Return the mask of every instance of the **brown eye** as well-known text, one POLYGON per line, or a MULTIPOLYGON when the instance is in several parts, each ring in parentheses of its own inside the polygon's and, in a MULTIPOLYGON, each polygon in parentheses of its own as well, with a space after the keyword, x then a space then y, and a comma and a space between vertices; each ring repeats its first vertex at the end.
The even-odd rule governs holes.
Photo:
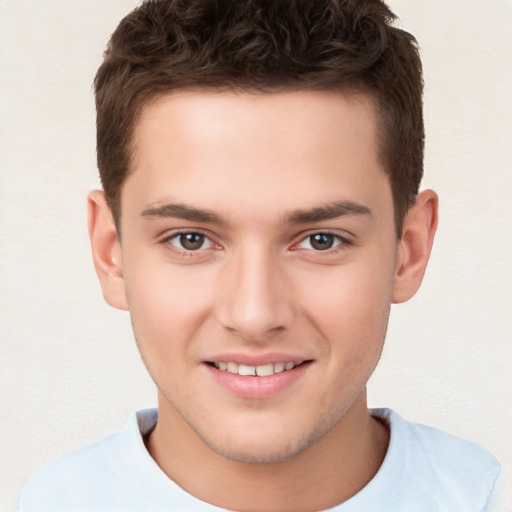
POLYGON ((212 243, 206 236, 200 233, 194 232, 188 232, 186 233, 180 233, 175 235, 169 239, 169 242, 179 250, 190 251, 197 251, 201 249, 206 249, 211 247, 212 243))
POLYGON ((197 233, 188 233, 180 235, 180 243, 184 249, 189 250, 196 250, 201 248, 204 242, 205 236, 197 233))
POLYGON ((331 234, 325 233, 317 233, 309 237, 309 242, 312 248, 316 250, 320 250, 320 251, 329 249, 333 247, 335 240, 335 236, 331 234))
POLYGON ((310 250, 317 251, 326 251, 333 248, 344 245, 350 245, 348 241, 341 236, 326 232, 318 232, 305 237, 297 246, 297 248, 310 250))

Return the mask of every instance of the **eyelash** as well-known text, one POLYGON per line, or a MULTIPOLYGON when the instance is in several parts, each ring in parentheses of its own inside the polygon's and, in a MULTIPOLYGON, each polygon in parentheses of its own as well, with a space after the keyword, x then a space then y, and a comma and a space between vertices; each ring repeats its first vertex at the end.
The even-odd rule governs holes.
POLYGON ((190 230, 186 231, 182 231, 176 232, 164 238, 160 243, 164 245, 179 254, 186 257, 193 257, 195 253, 199 253, 214 246, 218 245, 212 240, 210 236, 198 230, 190 230), (192 249, 180 248, 172 243, 172 239, 173 240, 186 235, 198 235, 204 238, 205 242, 209 242, 210 246, 206 248, 201 247, 195 250, 192 249))
MULTIPOLYGON (((202 252, 216 246, 221 247, 212 240, 210 236, 198 230, 190 230, 188 231, 178 231, 162 239, 159 243, 167 247, 181 256, 188 257, 197 257, 202 252), (191 249, 180 248, 171 241, 186 235, 198 235, 204 238, 210 245, 205 248, 201 247, 195 250, 191 249)), ((310 251, 316 255, 328 254, 332 255, 353 245, 347 238, 327 230, 321 230, 312 232, 302 236, 300 240, 292 246, 292 250, 305 250, 310 251), (333 237, 335 245, 326 249, 302 248, 298 246, 318 235, 333 237)))
POLYGON ((351 243, 347 238, 335 233, 328 231, 315 231, 303 236, 299 242, 293 246, 293 250, 304 250, 311 251, 316 256, 337 254, 340 251, 350 247, 351 243), (332 246, 322 249, 312 247, 313 243, 313 238, 320 236, 334 238, 332 246), (305 243, 308 243, 310 247, 302 248, 299 246, 305 243))

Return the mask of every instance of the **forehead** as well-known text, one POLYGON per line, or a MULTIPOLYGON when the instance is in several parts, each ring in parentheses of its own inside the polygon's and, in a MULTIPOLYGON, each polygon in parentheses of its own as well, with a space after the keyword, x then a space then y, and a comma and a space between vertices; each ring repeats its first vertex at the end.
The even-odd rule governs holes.
POLYGON ((253 146, 259 143, 277 156, 275 150, 280 148, 284 150, 302 147, 304 153, 318 147, 319 143, 329 144, 333 137, 333 130, 345 128, 350 125, 351 134, 373 146, 376 142, 377 125, 373 98, 361 93, 345 93, 330 91, 293 91, 278 93, 220 92, 190 91, 185 90, 155 98, 144 108, 135 128, 134 140, 136 149, 149 142, 148 137, 164 135, 169 143, 173 139, 175 146, 185 141, 206 147, 219 143, 224 135, 234 143, 232 149, 244 142, 250 142, 253 146))
POLYGON ((163 197, 192 204, 200 204, 214 210, 237 204, 243 211, 251 202, 293 209, 342 199, 369 201, 372 194, 387 195, 389 184, 378 158, 375 110, 371 99, 363 95, 313 91, 303 91, 272 94, 258 94, 229 92, 215 93, 183 91, 165 96, 146 106, 135 129, 133 168, 124 186, 122 204, 133 202, 127 195, 136 195, 138 209, 163 197))

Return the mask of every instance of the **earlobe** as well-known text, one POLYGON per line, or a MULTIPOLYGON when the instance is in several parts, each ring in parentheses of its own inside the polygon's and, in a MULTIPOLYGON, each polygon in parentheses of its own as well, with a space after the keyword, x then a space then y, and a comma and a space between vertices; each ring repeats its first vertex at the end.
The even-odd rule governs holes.
POLYGON ((426 190, 417 195, 415 204, 411 206, 405 218, 402 235, 399 243, 392 300, 395 304, 407 301, 416 293, 420 286, 428 263, 438 222, 438 198, 436 193, 431 190, 426 190))
POLYGON ((104 297, 108 304, 118 309, 127 310, 127 306, 122 264, 122 252, 111 211, 108 205, 103 192, 99 190, 93 190, 88 197, 88 227, 94 264, 102 289, 104 297))

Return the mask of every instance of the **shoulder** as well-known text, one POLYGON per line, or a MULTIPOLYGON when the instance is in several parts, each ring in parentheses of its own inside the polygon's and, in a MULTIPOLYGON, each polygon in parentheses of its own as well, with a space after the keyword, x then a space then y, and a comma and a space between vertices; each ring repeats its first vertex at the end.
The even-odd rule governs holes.
POLYGON ((477 462, 482 465, 482 471, 476 472, 480 475, 485 471, 489 471, 492 473, 499 472, 500 465, 495 457, 483 448, 475 443, 458 437, 433 427, 428 426, 416 423, 411 423, 401 419, 400 431, 409 444, 422 451, 427 460, 439 471, 442 471, 444 467, 448 470, 455 468, 458 472, 467 464, 473 463, 477 462))
POLYGON ((94 444, 61 457, 47 464, 33 474, 23 489, 19 504, 20 512, 35 510, 60 510, 69 504, 70 499, 75 500, 74 496, 80 496, 88 490, 97 488, 99 483, 108 480, 112 480, 112 462, 115 458, 111 453, 119 450, 119 434, 115 433, 94 444))
MULTIPOLYGON (((40 511, 83 510, 93 506, 93 500, 101 500, 103 496, 115 494, 115 488, 122 489, 127 487, 126 474, 123 470, 123 466, 130 464, 129 460, 133 455, 134 449, 133 445, 138 442, 142 443, 137 418, 134 412, 122 431, 111 434, 100 441, 89 446, 63 456, 49 463, 33 474, 25 486, 19 501, 19 512, 40 511)), ((109 504, 107 498, 105 505, 109 504)))
POLYGON ((512 465, 510 462, 507 464, 503 464, 502 471, 497 481, 486 510, 486 512, 512 512, 512 465))
POLYGON ((395 460, 394 465, 401 465, 407 476, 408 485, 421 490, 439 504, 439 510, 445 510, 442 504, 449 503, 453 510, 468 511, 484 511, 501 472, 501 465, 495 457, 477 444, 457 437, 435 428, 420 424, 408 422, 389 409, 372 410, 372 415, 380 417, 389 423, 391 431, 390 450, 401 460, 395 460))

